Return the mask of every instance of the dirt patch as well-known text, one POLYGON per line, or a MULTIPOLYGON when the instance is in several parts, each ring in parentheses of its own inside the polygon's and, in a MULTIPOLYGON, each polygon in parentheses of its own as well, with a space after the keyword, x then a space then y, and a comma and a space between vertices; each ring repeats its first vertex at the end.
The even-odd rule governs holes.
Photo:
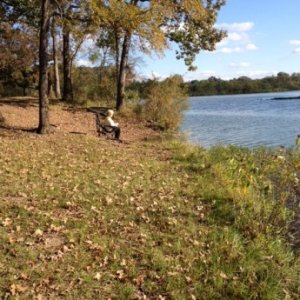
POLYGON ((45 237, 44 242, 44 247, 48 252, 52 252, 61 249, 64 244, 65 246, 66 241, 64 237, 60 236, 57 234, 49 234, 45 237))
MULTIPOLYGON (((57 106, 50 106, 49 113, 50 123, 53 128, 54 134, 79 134, 97 136, 96 132, 95 117, 93 113, 88 112, 84 109, 71 109, 58 104, 57 106)), ((15 131, 30 132, 37 128, 39 115, 38 106, 32 99, 28 99, 28 105, 24 105, 26 102, 26 98, 20 99, 20 97, 15 102, 15 98, 11 99, 0 100, 0 110, 5 120, 5 124, 1 128, 0 136, 6 134, 2 132, 9 130, 15 131)), ((116 120, 120 123, 121 131, 121 139, 126 142, 133 142, 158 137, 159 133, 147 127, 146 124, 140 121, 135 118, 121 117, 116 116, 116 120)))

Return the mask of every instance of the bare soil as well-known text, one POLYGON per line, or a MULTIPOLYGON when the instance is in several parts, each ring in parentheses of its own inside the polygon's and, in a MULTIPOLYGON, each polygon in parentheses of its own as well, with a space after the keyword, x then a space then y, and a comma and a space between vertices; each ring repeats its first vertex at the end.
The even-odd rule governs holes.
MULTIPOLYGON (((0 111, 5 121, 0 127, 2 132, 24 133, 33 132, 38 126, 39 111, 38 108, 38 101, 36 98, 24 97, 14 97, 12 98, 8 98, 0 99, 0 111)), ((49 113, 50 123, 52 126, 54 134, 82 134, 86 135, 97 136, 95 120, 95 116, 92 112, 87 112, 85 108, 74 108, 60 103, 56 105, 50 105, 49 113)), ((121 140, 125 142, 136 142, 154 138, 159 136, 159 132, 155 131, 148 127, 146 123, 133 117, 120 116, 116 115, 115 120, 120 123, 121 131, 121 140)))

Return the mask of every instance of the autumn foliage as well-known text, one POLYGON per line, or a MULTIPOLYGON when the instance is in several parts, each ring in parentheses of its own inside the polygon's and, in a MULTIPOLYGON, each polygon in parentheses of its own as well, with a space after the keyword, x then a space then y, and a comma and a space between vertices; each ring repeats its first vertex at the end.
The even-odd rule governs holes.
POLYGON ((183 111, 187 108, 187 96, 182 78, 179 76, 173 76, 162 81, 154 80, 149 80, 145 87, 143 94, 144 101, 140 104, 141 108, 141 112, 144 118, 150 122, 152 127, 157 128, 163 130, 176 130, 180 125, 183 111))

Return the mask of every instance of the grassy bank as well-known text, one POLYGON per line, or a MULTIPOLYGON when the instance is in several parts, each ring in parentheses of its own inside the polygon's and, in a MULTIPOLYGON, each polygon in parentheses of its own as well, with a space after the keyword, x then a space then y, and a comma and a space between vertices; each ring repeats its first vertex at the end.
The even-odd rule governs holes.
POLYGON ((289 246, 293 242, 288 230, 292 214, 286 207, 287 202, 292 202, 298 185, 295 175, 300 155, 285 154, 278 157, 278 153, 262 150, 252 151, 238 148, 215 148, 208 151, 175 142, 140 142, 128 144, 121 144, 88 136, 66 134, 43 137, 31 135, 19 137, 0 136, 0 297, 4 299, 226 299, 297 299, 299 295, 299 255, 289 246))

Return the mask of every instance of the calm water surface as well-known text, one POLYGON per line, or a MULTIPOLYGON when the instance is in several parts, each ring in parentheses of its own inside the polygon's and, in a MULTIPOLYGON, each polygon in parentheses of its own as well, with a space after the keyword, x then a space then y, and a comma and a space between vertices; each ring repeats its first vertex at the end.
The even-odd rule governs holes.
POLYGON ((287 97, 296 96, 300 96, 300 91, 293 91, 293 92, 240 95, 194 97, 189 98, 189 109, 185 112, 182 127, 182 131, 186 132, 191 142, 207 148, 217 144, 231 144, 250 147, 265 146, 278 146, 283 145, 287 147, 293 146, 297 134, 300 134, 300 100, 271 100, 271 98, 282 96, 287 97))

